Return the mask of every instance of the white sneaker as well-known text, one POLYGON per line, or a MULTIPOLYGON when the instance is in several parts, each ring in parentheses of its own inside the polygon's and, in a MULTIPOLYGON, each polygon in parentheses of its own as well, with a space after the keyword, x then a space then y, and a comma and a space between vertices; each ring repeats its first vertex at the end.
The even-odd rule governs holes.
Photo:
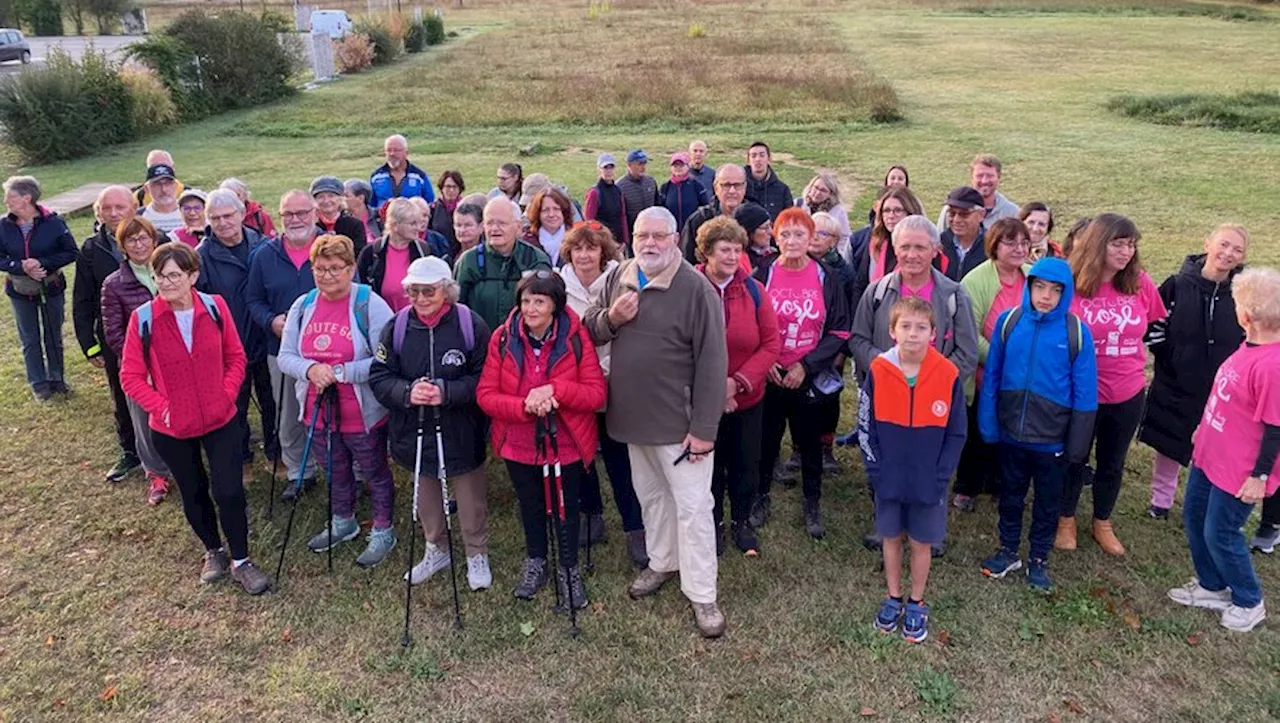
POLYGON ((408 576, 411 584, 418 585, 427 580, 436 573, 449 567, 451 559, 448 553, 432 544, 428 544, 426 552, 421 562, 414 566, 408 576))
POLYGON ((1192 607, 1204 608, 1220 612, 1227 610, 1231 605, 1231 594, 1229 589, 1218 591, 1210 591, 1200 586, 1198 579, 1194 579, 1180 587, 1170 589, 1167 593, 1168 598, 1179 604, 1192 607))
POLYGON ((1232 604, 1222 613, 1221 625, 1229 630, 1242 633, 1251 631, 1266 619, 1265 604, 1261 600, 1257 605, 1251 608, 1243 608, 1232 604))
POLYGON ((472 591, 484 590, 490 588, 492 584, 492 577, 487 554, 478 554, 467 558, 468 571, 467 576, 469 586, 472 591))

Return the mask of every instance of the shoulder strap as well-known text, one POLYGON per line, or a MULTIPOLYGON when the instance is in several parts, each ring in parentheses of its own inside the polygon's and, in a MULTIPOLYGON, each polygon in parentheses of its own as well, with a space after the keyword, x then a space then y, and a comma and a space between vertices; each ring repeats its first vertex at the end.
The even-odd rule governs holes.
POLYGON ((873 313, 877 311, 882 302, 891 282, 892 273, 888 273, 883 276, 877 282, 873 297, 873 305, 872 309, 873 313))
POLYGON ((409 315, 412 310, 412 306, 406 306, 396 313, 393 328, 392 348, 394 353, 399 357, 406 334, 409 315))
POLYGON ((1068 339, 1069 357, 1073 365, 1081 350, 1083 334, 1082 331, 1082 322, 1080 318, 1072 313, 1068 313, 1066 318, 1068 339))
POLYGON ((957 302, 956 297, 957 291, 954 289, 947 299, 947 313, 948 319, 954 319, 957 309, 957 302))
POLYGON ((419 258, 425 258, 432 255, 429 248, 424 240, 416 239, 413 242, 419 254, 419 258))
POLYGON ((357 327, 362 335, 365 339, 367 344, 369 344, 369 331, 370 327, 369 312, 369 305, 370 287, 364 284, 355 284, 355 298, 354 309, 357 327))
POLYGON ((582 350, 581 341, 577 334, 571 334, 569 340, 569 344, 573 353, 575 358, 575 362, 580 363, 582 358, 582 350))
POLYGON ((465 350, 469 353, 475 349, 475 341, 474 320, 473 313, 468 306, 460 303, 457 306, 459 319, 459 323, 463 337, 465 350))
POLYGON ((1016 325, 1022 314, 1023 308, 1019 305, 1012 308, 1010 312, 1005 318, 1000 330, 1000 336, 1002 343, 1007 343, 1010 335, 1013 329, 1016 325))
POLYGON ((761 303, 761 293, 757 281, 749 276, 746 278, 746 286, 748 293, 752 300, 755 308, 758 309, 761 303))
POLYGON ((215 300, 212 295, 201 292, 196 292, 208 314, 212 317, 220 332, 223 327, 223 321, 215 300))
POLYGON ((298 319, 299 330, 301 330, 303 325, 303 317, 306 309, 314 304, 318 296, 318 289, 313 288, 304 296, 302 306, 300 310, 301 312, 298 319))
POLYGON ((152 328, 152 311, 151 302, 148 302, 134 310, 138 320, 138 327, 142 348, 144 364, 149 365, 149 356, 152 328))

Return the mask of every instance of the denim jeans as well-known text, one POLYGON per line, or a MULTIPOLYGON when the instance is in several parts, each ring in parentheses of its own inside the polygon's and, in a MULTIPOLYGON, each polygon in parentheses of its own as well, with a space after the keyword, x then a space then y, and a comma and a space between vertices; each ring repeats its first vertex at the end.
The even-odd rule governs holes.
POLYGON ((999 534, 1002 548, 1015 552, 1020 549, 1022 526, 1027 492, 1033 487, 1032 522, 1029 537, 1029 555, 1031 559, 1046 560, 1052 547, 1057 527, 1062 495, 1066 477, 1066 461, 1064 456, 1046 452, 1038 452, 1007 444, 1002 444, 998 447, 1001 488, 999 506, 999 534))
POLYGON ((65 310, 65 293, 45 296, 42 300, 19 296, 10 296, 22 350, 27 381, 35 391, 52 390, 63 382, 63 349, 62 332, 65 310))
POLYGON ((328 472, 329 452, 329 435, 322 425, 318 425, 312 443, 313 456, 316 466, 325 469, 332 492, 334 516, 346 518, 354 514, 356 491, 356 479, 354 466, 358 465, 368 478, 374 528, 385 529, 391 527, 394 508, 394 484, 388 462, 387 449, 388 424, 384 423, 365 433, 339 433, 336 428, 333 437, 332 471, 328 472))
POLYGON ((1230 588, 1233 605, 1250 609, 1262 601, 1261 587, 1253 568, 1242 528, 1252 512, 1253 505, 1244 503, 1214 485, 1198 467, 1191 466, 1184 495, 1183 518, 1193 564, 1200 585, 1207 590, 1218 591, 1230 588))

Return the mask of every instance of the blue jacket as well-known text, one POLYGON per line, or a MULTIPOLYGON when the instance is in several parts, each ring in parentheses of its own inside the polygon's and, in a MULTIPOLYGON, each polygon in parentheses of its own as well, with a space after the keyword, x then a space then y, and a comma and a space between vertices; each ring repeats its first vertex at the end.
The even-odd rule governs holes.
POLYGON ((301 268, 296 267, 283 248, 283 240, 276 238, 264 242, 250 257, 249 275, 246 292, 249 314, 254 324, 264 331, 268 355, 277 355, 280 347, 280 341, 271 330, 271 322, 277 315, 286 314, 295 300, 315 287, 310 262, 304 263, 301 268))
POLYGON ((1013 308, 1001 314, 994 327, 984 371, 984 380, 979 391, 977 419, 982 438, 989 443, 1004 442, 1027 449, 1055 454, 1066 451, 1068 462, 1081 463, 1088 458, 1097 407, 1097 371, 1093 342, 1087 326, 1069 313, 1074 287, 1070 268, 1063 259, 1045 258, 1036 263, 1029 272, 1019 318, 1005 336, 1004 325, 1013 308), (1063 294, 1056 308, 1046 313, 1037 312, 1031 304, 1031 287, 1037 278, 1063 285, 1063 294), (1078 324, 1080 348, 1073 363, 1071 359, 1069 324, 1078 324))
POLYGON ((370 207, 376 210, 384 203, 396 197, 410 198, 416 196, 420 196, 430 203, 436 200, 430 179, 427 173, 410 162, 406 162, 406 172, 397 195, 388 165, 384 164, 371 174, 370 181, 372 196, 369 203, 370 207))
MULTIPOLYGON (((66 283, 60 269, 76 261, 78 250, 76 240, 61 217, 53 211, 40 207, 29 240, 24 241, 24 236, 15 217, 10 213, 0 218, 0 272, 15 276, 26 276, 22 266, 23 259, 34 257, 39 259, 42 267, 48 272, 45 285, 47 295, 59 295, 65 291, 66 283)), ((28 298, 17 293, 7 278, 5 285, 7 295, 14 298, 28 298)))
POLYGON ((219 295, 224 299, 233 318, 249 363, 257 363, 265 360, 267 353, 267 342, 263 328, 253 321, 248 302, 248 285, 253 254, 267 242, 259 232, 243 226, 243 243, 248 244, 248 263, 244 263, 216 238, 211 228, 207 228, 202 241, 196 249, 200 259, 200 273, 196 286, 199 291, 219 295))
POLYGON ((678 183, 669 180, 660 186, 659 195, 664 205, 676 218, 678 231, 682 230, 687 219, 700 208, 711 203, 708 191, 698 180, 689 174, 684 180, 678 183))

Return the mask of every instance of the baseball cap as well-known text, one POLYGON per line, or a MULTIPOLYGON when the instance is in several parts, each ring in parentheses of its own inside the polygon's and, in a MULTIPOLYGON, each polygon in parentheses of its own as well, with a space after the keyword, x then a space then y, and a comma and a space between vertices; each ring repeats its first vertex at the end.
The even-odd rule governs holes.
POLYGON ((649 158, 643 149, 634 149, 627 154, 626 158, 626 162, 630 163, 633 162, 637 162, 648 163, 649 158))
POLYGON ((688 153, 682 151, 674 153, 670 157, 670 164, 674 164, 678 162, 689 166, 690 161, 688 153))
POLYGON ((173 167, 167 164, 156 164, 148 167, 145 178, 145 182, 149 182, 155 180, 164 178, 173 179, 177 179, 173 167))
POLYGON ((197 188, 185 188, 178 198, 179 203, 188 198, 194 198, 198 199, 203 203, 207 203, 207 194, 203 191, 197 188))
POLYGON ((982 196, 976 189, 966 186, 954 188, 948 195, 946 205, 951 208, 964 209, 982 208, 984 205, 982 196))
POLYGON ((310 195, 314 197, 319 194, 327 192, 342 196, 345 192, 345 188, 343 182, 339 179, 333 176, 320 176, 313 180, 310 186, 310 195))
POLYGON ((609 153, 602 153, 597 158, 597 168, 603 168, 609 166, 616 166, 615 157, 609 153))
POLYGON ((439 283, 446 280, 452 279, 452 274, 448 264, 440 258, 432 256, 415 259, 410 265, 402 285, 430 285, 439 283))

